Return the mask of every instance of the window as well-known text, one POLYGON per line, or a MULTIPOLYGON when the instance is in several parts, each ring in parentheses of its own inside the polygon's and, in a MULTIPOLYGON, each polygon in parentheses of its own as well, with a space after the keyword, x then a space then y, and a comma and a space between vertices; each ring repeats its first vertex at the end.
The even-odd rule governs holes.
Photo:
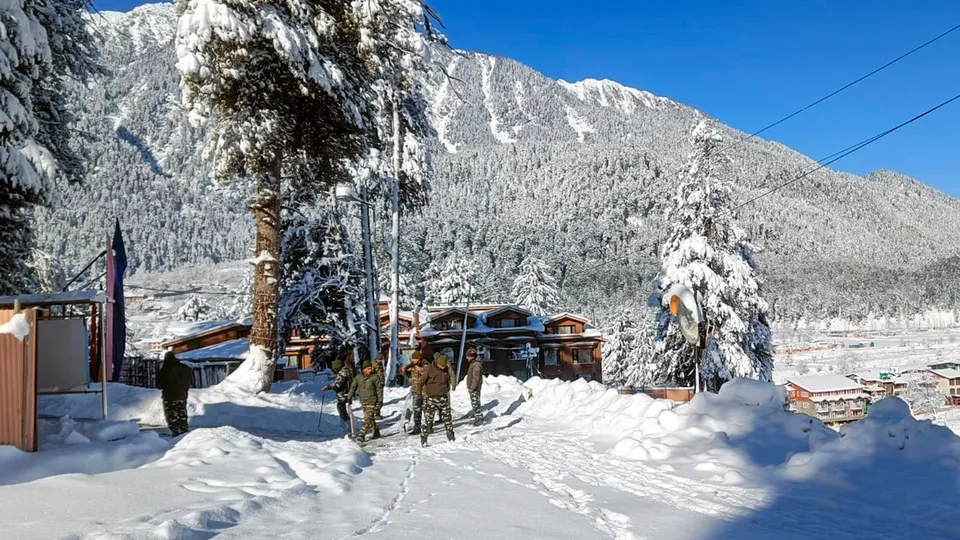
POLYGON ((461 319, 455 319, 448 322, 448 329, 451 330, 461 330, 463 327, 463 320, 461 319))
POLYGON ((575 333, 575 326, 571 325, 563 325, 557 327, 556 334, 571 334, 575 333))
POLYGON ((544 366, 555 366, 559 364, 558 359, 558 350, 544 350, 544 366))
POLYGON ((490 349, 484 346, 477 346, 477 355, 478 359, 482 362, 489 362, 493 361, 491 354, 490 349))
POLYGON ((519 322, 517 319, 509 318, 504 318, 499 321, 498 328, 513 328, 519 326, 518 323, 519 322))
POLYGON ((593 349, 574 349, 574 364, 589 364, 593 363, 593 349))

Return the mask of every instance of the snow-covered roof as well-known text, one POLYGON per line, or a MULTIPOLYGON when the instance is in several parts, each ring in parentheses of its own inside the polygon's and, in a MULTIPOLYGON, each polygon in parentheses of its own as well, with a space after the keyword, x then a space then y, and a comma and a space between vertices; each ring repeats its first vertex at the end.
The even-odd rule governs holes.
POLYGON ((252 317, 239 320, 220 320, 170 323, 167 327, 166 332, 178 339, 186 337, 195 336, 216 330, 234 326, 252 326, 252 317))
POLYGON ((788 378, 787 382, 794 386, 810 392, 816 393, 862 389, 863 387, 858 383, 853 381, 848 378, 841 375, 830 374, 818 375, 794 377, 788 378))
POLYGON ((860 371, 851 375, 860 380, 882 382, 894 382, 899 379, 899 375, 893 373, 889 371, 860 371), (885 373, 889 376, 885 378, 881 378, 881 373, 885 373))
POLYGON ((943 378, 950 379, 955 379, 960 378, 960 370, 949 368, 947 369, 933 369, 929 371, 934 374, 943 378))
POLYGON ((15 300, 19 300, 21 306, 25 307, 36 306, 43 306, 77 304, 102 303, 107 302, 107 297, 105 293, 101 291, 91 290, 77 290, 65 292, 32 294, 24 295, 0 296, 0 306, 6 307, 14 305, 15 300))
POLYGON ((533 313, 526 309, 516 305, 503 305, 501 306, 484 312, 483 316, 485 319, 498 314, 509 311, 513 311, 524 314, 529 317, 533 315, 533 313))
POLYGON ((176 354, 177 358, 184 360, 201 360, 211 358, 215 358, 219 359, 228 358, 245 359, 249 351, 249 339, 245 338, 241 338, 220 343, 206 347, 176 354))
POLYGON ((543 323, 548 324, 551 322, 565 318, 568 318, 576 320, 585 324, 590 323, 589 319, 584 318, 584 317, 567 312, 562 313, 543 318, 543 323))

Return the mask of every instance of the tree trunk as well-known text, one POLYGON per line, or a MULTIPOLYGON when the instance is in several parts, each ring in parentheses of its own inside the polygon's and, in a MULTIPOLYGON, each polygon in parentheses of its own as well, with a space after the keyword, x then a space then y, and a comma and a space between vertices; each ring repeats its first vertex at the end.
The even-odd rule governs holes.
POLYGON ((390 318, 390 350, 389 365, 387 371, 388 380, 392 380, 395 376, 395 370, 399 364, 398 320, 399 312, 399 270, 400 258, 399 247, 400 243, 399 234, 400 219, 399 190, 401 159, 401 146, 398 104, 395 98, 393 104, 393 157, 394 177, 392 185, 392 219, 391 242, 391 298, 389 314, 390 318))
POLYGON ((256 231, 254 274, 253 323, 250 336, 251 346, 258 346, 264 350, 267 362, 258 367, 263 370, 262 377, 264 383, 263 392, 269 391, 273 379, 278 351, 278 335, 277 316, 280 298, 279 283, 281 238, 280 233, 280 160, 278 159, 273 171, 258 179, 258 193, 252 206, 255 215, 256 231))

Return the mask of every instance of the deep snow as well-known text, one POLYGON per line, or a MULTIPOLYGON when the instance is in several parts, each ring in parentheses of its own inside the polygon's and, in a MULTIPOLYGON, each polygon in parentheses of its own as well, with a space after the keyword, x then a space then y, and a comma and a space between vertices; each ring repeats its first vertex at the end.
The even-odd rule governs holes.
POLYGON ((879 403, 868 418, 835 433, 810 418, 783 411, 783 388, 738 380, 716 395, 702 394, 686 405, 639 395, 623 396, 596 383, 532 380, 523 385, 509 377, 486 378, 483 395, 488 424, 470 427, 469 399, 462 385, 452 397, 458 442, 446 443, 440 431, 423 450, 416 439, 397 433, 405 389, 387 389, 383 439, 361 449, 344 437, 331 394, 320 395, 325 376, 311 382, 278 384, 270 394, 249 397, 222 387, 190 392, 191 432, 175 441, 162 437, 158 392, 111 384, 111 424, 62 419, 97 416, 96 396, 58 396, 45 399, 40 409, 49 416, 42 451, 30 456, 8 448, 0 449, 0 529, 11 538, 265 538, 281 533, 292 538, 620 538, 954 538, 960 535, 960 439, 947 429, 911 417, 904 403, 894 398, 879 403), (134 435, 128 419, 149 427, 134 435))

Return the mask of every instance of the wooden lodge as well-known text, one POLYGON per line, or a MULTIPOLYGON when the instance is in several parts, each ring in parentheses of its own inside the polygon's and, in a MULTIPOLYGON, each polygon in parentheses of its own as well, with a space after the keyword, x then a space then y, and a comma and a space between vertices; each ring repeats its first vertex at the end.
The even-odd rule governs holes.
MULTIPOLYGON (((464 307, 446 306, 429 307, 417 319, 411 315, 410 321, 417 330, 411 348, 419 348, 425 356, 431 357, 438 352, 447 356, 455 366, 460 356, 460 344, 464 334, 467 347, 476 347, 486 375, 511 375, 523 380, 533 376, 571 380, 580 378, 602 382, 601 347, 604 340, 600 332, 591 326, 586 318, 567 313, 548 316, 538 316, 518 306, 506 304, 473 305, 468 312, 464 307)), ((461 378, 465 377, 466 369, 460 368, 461 378)))

